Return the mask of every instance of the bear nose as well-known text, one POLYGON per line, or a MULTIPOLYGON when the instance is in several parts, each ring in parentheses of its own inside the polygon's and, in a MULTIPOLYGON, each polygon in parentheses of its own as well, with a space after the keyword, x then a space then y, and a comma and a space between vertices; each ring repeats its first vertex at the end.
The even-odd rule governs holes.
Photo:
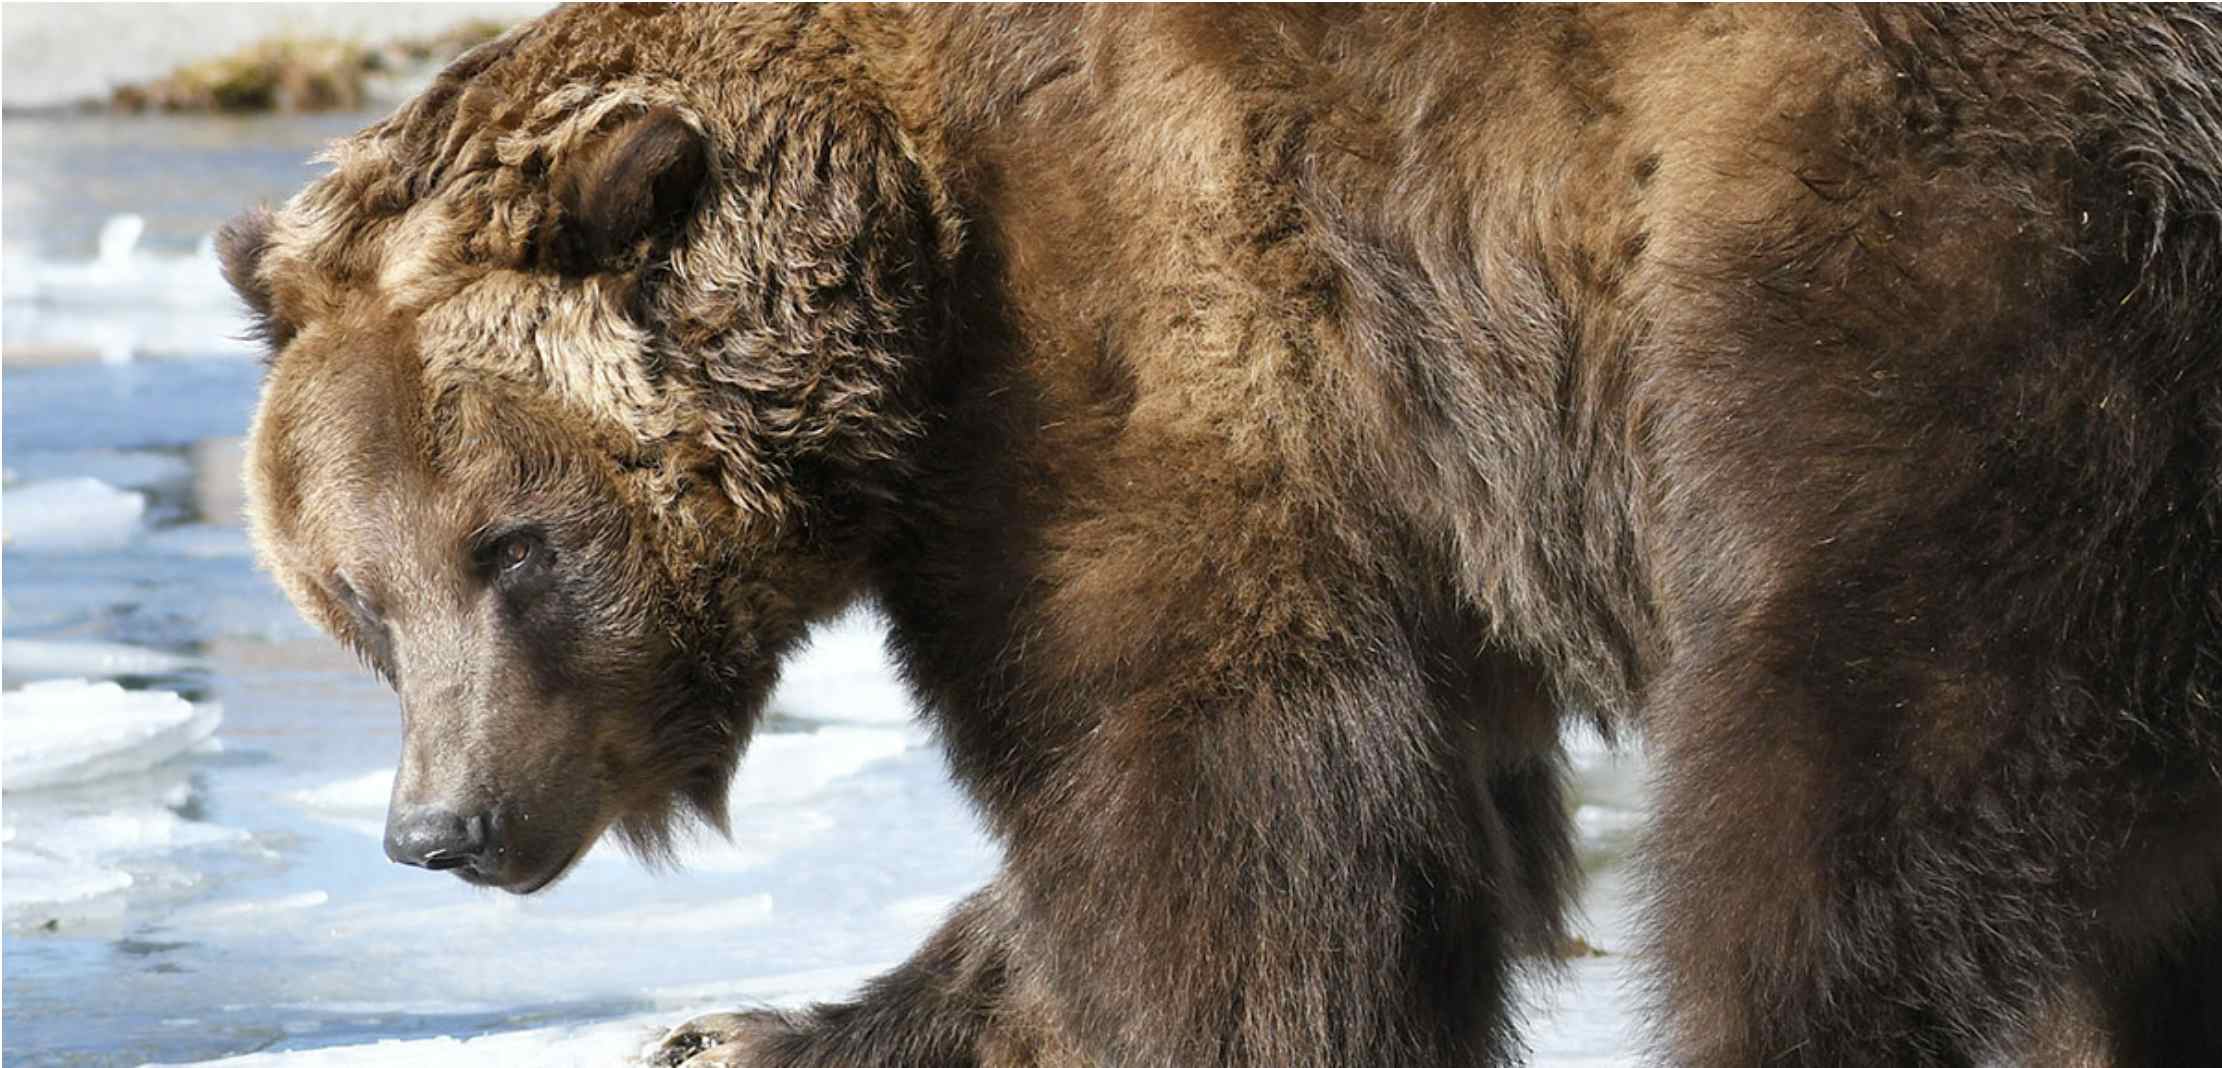
POLYGON ((426 807, 396 814, 389 820, 384 844, 386 855, 395 862, 440 871, 475 864, 486 856, 490 849, 489 822, 483 812, 465 816, 447 808, 426 807))

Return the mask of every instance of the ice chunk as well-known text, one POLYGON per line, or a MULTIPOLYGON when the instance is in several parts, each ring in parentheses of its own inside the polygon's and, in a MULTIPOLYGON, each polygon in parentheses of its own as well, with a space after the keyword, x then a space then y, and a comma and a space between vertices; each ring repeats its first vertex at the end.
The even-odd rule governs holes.
POLYGON ((64 677, 107 678, 123 675, 165 675, 198 668, 198 659, 122 643, 96 642, 74 642, 10 639, 0 642, 0 674, 12 682, 64 677))
POLYGON ((125 490, 184 484, 192 478, 193 468, 187 460, 172 453, 130 449, 93 448, 89 449, 28 449, 10 452, 8 460, 9 480, 46 480, 75 476, 92 477, 125 490))
POLYGON ((97 479, 77 477, 9 485, 0 498, 0 537, 11 550, 94 552, 126 545, 137 532, 147 499, 140 493, 119 490, 97 479))
POLYGON ((210 241, 205 241, 191 254, 162 253, 139 247, 146 220, 128 212, 108 218, 99 232, 97 257, 89 261, 49 261, 11 250, 5 264, 7 316, 0 324, 0 340, 15 351, 87 351, 107 363, 124 363, 140 355, 249 354, 255 347, 241 339, 249 335, 248 323, 225 283, 210 241))
POLYGON ((132 266, 132 256, 145 229, 144 217, 135 213, 124 213, 110 218, 104 223, 98 236, 95 266, 111 274, 128 271, 132 266))
POLYGON ((4 722, 4 737, 0 737, 0 788, 10 792, 84 781, 144 770, 174 757, 210 739, 222 717, 216 704, 197 705, 169 692, 128 691, 112 682, 92 683, 78 678, 34 683, 0 697, 0 722, 4 722))
POLYGON ((0 846, 0 902, 9 923, 32 922, 65 914, 76 917, 121 912, 123 903, 99 900, 120 890, 137 889, 150 877, 155 887, 193 884, 199 877, 163 861, 167 853, 204 846, 237 844, 249 838, 244 831, 186 819, 168 808, 131 795, 143 792, 125 789, 111 807, 92 809, 98 796, 70 796, 70 791, 13 795, 7 806, 6 844, 0 846))
POLYGON ((382 812, 390 796, 394 773, 391 769, 370 772, 315 788, 293 792, 289 797, 296 802, 314 810, 336 813, 382 812))
POLYGON ((329 892, 318 890, 275 897, 208 904, 181 909, 171 915, 166 922, 175 929, 199 929, 213 923, 265 922, 271 912, 311 909, 327 905, 330 901, 329 892))
POLYGON ((320 786, 287 794, 287 799, 301 806, 320 819, 373 838, 382 838, 384 833, 385 809, 391 794, 395 772, 387 768, 320 786))
POLYGON ((139 807, 109 813, 76 816, 41 823, 32 837, 47 844, 41 847, 50 855, 86 857, 108 857, 238 841, 244 832, 183 818, 165 808, 139 807))
POLYGON ((0 850, 0 896, 4 898, 6 912, 13 913, 20 908, 75 903, 128 888, 135 881, 127 872, 95 863, 48 855, 12 845, 0 850))

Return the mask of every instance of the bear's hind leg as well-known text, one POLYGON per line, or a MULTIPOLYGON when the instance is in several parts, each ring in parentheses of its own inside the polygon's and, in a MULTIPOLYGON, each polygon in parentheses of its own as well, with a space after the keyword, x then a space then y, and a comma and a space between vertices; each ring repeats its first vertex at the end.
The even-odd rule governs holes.
POLYGON ((1451 679, 1402 657, 1408 637, 1345 636, 1217 658, 1219 670, 1170 672, 1195 682, 1118 702, 1048 789, 1029 800, 1011 850, 1011 878, 1027 895, 1024 959, 1040 971, 1065 1026, 1096 1063, 1292 1068, 1394 1063, 1405 1068, 1466 1068, 1519 1061, 1513 986, 1518 969, 1551 953, 1573 880, 1552 724, 1541 747, 1506 744, 1504 696, 1482 678, 1451 679))

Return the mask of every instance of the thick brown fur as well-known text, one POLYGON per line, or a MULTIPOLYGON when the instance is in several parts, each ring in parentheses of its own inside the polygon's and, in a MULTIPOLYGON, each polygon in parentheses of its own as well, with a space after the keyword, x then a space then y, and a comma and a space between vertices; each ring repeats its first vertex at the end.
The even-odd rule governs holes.
POLYGON ((2222 1059, 2222 16, 2210 8, 2128 9, 564 9, 467 55, 401 113, 335 148, 330 176, 225 236, 226 265, 275 347, 250 461, 257 539, 291 596, 395 679, 411 721, 402 796, 470 796, 544 826, 485 881, 536 889, 606 826, 656 856, 686 813, 713 820, 781 655, 811 621, 871 599, 964 787, 1007 850, 1006 869, 909 962, 841 1006, 714 1018, 676 1035, 662 1056, 699 1065, 1480 1065, 1519 1059, 1515 980, 1556 946, 1575 883, 1557 737, 1568 714, 1648 743, 1661 772, 1647 866, 1659 1050, 1682 1065, 1970 1065, 2005 1056, 2146 1066, 2222 1059), (523 536, 543 571, 525 588, 484 562, 523 536))

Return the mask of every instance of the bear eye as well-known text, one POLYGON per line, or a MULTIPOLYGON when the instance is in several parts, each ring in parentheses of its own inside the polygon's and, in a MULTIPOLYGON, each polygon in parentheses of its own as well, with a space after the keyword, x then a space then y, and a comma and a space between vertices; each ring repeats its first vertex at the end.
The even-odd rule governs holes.
POLYGON ((339 636, 374 670, 390 685, 396 684, 391 633, 378 608, 343 575, 334 573, 329 580, 329 590, 354 617, 356 626, 347 629, 339 636))
POLYGON ((481 559, 496 578, 513 578, 542 562, 548 554, 545 539, 535 529, 521 529, 502 534, 483 548, 481 559))
POLYGON ((330 586, 337 599, 359 618, 371 622, 378 622, 380 618, 378 611, 357 589, 344 575, 336 574, 331 577, 330 586))

